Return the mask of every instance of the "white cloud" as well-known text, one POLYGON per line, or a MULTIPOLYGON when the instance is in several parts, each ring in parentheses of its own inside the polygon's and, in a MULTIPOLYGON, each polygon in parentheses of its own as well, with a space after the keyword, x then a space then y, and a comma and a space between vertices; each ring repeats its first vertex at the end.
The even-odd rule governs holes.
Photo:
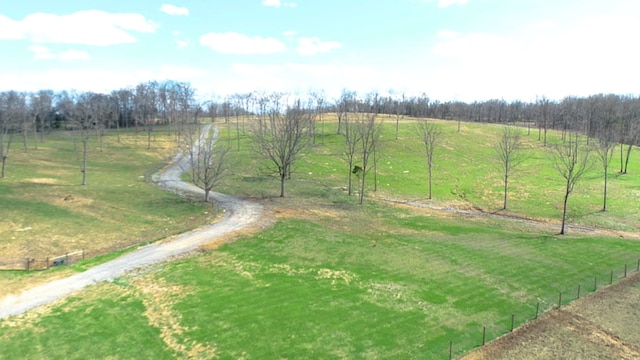
POLYGON ((468 0, 438 0, 438 6, 439 8, 443 8, 448 7, 454 5, 463 5, 467 4, 468 0))
POLYGON ((283 35, 288 38, 289 38, 293 37, 297 35, 297 31, 291 30, 283 32, 283 35))
POLYGON ((250 37, 246 35, 232 32, 226 33, 209 33, 201 36, 200 40, 200 44, 204 46, 209 47, 215 51, 226 54, 271 54, 285 51, 286 47, 283 43, 273 38, 265 38, 258 36, 250 37))
POLYGON ((89 60, 90 58, 89 54, 85 51, 71 50, 65 51, 58 54, 54 53, 48 48, 44 46, 38 45, 33 45, 28 48, 34 53, 34 58, 38 60, 52 60, 57 59, 66 61, 77 60, 89 60))
POLYGON ((333 41, 321 41, 318 37, 304 38, 298 38, 298 43, 297 52, 302 55, 315 55, 319 53, 328 52, 341 47, 341 43, 333 41))
POLYGON ((61 53, 60 52, 59 59, 64 60, 89 60, 90 58, 89 54, 87 52, 83 51, 73 50, 68 50, 70 51, 65 51, 61 53))
POLYGON ((40 71, 10 72, 0 73, 0 91, 8 90, 25 91, 37 91, 43 89, 50 89, 55 91, 66 90, 91 91, 95 92, 106 93, 125 87, 134 86, 142 82, 156 80, 160 81, 168 79, 191 82, 196 89, 204 89, 214 82, 207 71, 196 68, 176 66, 162 66, 158 68, 146 69, 119 69, 99 70, 54 68, 40 71))
POLYGON ((292 2, 286 2, 284 3, 279 0, 263 0, 262 4, 267 7, 277 7, 275 8, 284 7, 288 7, 293 8, 297 6, 297 4, 292 2))
POLYGON ((448 31, 438 32, 436 45, 432 49, 432 63, 425 83, 441 84, 438 90, 451 99, 460 94, 459 100, 471 100, 497 98, 531 100, 537 95, 545 95, 556 100, 568 95, 583 96, 601 92, 638 93, 637 85, 640 81, 640 73, 632 71, 640 61, 640 52, 629 44, 629 38, 623 34, 640 34, 640 25, 634 17, 634 12, 616 13, 606 13, 557 23, 537 21, 503 34, 489 33, 459 33, 448 31))
POLYGON ((281 5, 281 4, 280 0, 265 0, 262 2, 264 6, 271 7, 280 7, 281 5))
POLYGON ((13 20, 1 14, 0 15, 0 40, 16 40, 23 39, 24 35, 19 23, 19 22, 13 20))
POLYGON ((188 8, 184 7, 178 7, 174 5, 168 4, 163 4, 160 10, 164 13, 168 14, 169 15, 184 16, 188 16, 189 12, 188 8))
POLYGON ((56 57, 49 49, 43 46, 38 45, 34 45, 29 47, 30 48, 28 49, 34 53, 34 58, 38 60, 44 60, 55 59, 56 57))
POLYGON ((346 88, 365 93, 378 86, 382 74, 373 68, 366 66, 320 64, 307 64, 287 63, 280 65, 258 65, 237 63, 232 66, 233 73, 224 83, 224 87, 219 87, 218 94, 231 94, 236 92, 265 91, 280 91, 292 93, 305 93, 311 89, 322 89, 328 97, 338 96, 342 89, 346 88))
POLYGON ((133 43, 137 41, 131 32, 153 33, 158 26, 140 14, 128 13, 113 14, 97 10, 78 11, 68 15, 59 15, 43 13, 31 13, 21 20, 13 20, 0 14, 0 39, 11 40, 25 39, 37 43, 53 43, 104 46, 127 43, 133 43))
POLYGON ((462 34, 446 30, 440 30, 437 35, 440 40, 435 46, 433 50, 436 55, 464 60, 473 58, 473 62, 481 61, 487 58, 493 59, 495 55, 503 56, 508 54, 510 48, 518 45, 511 43, 510 39, 502 36, 480 33, 472 33, 462 34), (477 54, 484 54, 479 60, 477 54))

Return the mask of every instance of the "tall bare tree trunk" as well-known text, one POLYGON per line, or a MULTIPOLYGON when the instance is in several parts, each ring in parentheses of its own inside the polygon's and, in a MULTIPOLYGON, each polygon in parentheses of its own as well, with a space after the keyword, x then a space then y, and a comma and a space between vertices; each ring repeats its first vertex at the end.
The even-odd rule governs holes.
MULTIPOLYGON (((563 208, 562 221, 560 234, 563 235, 565 234, 566 217, 567 211, 567 205, 570 192, 569 191, 565 191, 565 193, 563 203, 563 208)), ((570 186, 569 181, 567 181, 567 190, 570 186)))
POLYGON ((2 157, 2 164, 0 178, 4 178, 5 176, 6 162, 7 156, 3 154, 2 157))
POLYGON ((83 159, 81 173, 82 171, 82 184, 84 187, 87 183, 87 172, 88 152, 88 135, 85 135, 83 139, 83 159))

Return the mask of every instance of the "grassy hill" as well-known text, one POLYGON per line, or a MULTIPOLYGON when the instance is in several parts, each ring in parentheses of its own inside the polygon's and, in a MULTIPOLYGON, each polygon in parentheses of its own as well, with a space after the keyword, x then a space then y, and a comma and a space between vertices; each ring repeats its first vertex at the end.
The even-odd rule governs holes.
MULTIPOLYGON (((498 126, 465 124, 458 134, 454 123, 438 122, 443 134, 442 147, 437 150, 433 200, 426 200, 426 169, 411 119, 401 122, 400 140, 395 140, 394 126, 389 119, 385 126, 383 147, 379 155, 377 192, 370 181, 364 205, 358 205, 355 196, 345 196, 347 168, 342 158, 343 140, 333 133, 319 139, 305 154, 288 184, 288 198, 277 198, 278 182, 261 171, 265 164, 251 152, 248 137, 241 135, 240 151, 232 152, 233 170, 218 190, 259 199, 277 219, 274 226, 257 234, 243 237, 221 248, 131 274, 111 283, 97 285, 42 311, 0 322, 0 357, 131 358, 234 358, 257 359, 336 358, 421 359, 448 358, 450 342, 458 356, 482 343, 482 326, 486 327, 487 341, 510 330, 512 317, 516 326, 535 317, 537 310, 542 311, 575 299, 579 286, 583 295, 622 276, 625 264, 634 271, 640 254, 640 242, 614 230, 637 231, 637 193, 640 180, 634 172, 640 165, 634 157, 630 173, 611 179, 610 211, 602 214, 599 171, 595 168, 571 196, 570 223, 608 228, 607 232, 570 231, 568 236, 556 236, 557 228, 545 223, 519 221, 434 209, 445 208, 496 210, 501 204, 500 168, 492 163, 493 146, 501 132, 498 126), (428 207, 400 205, 383 199, 415 200, 428 207)), ((559 220, 562 184, 533 133, 527 142, 529 156, 512 182, 510 215, 547 221, 559 220)))

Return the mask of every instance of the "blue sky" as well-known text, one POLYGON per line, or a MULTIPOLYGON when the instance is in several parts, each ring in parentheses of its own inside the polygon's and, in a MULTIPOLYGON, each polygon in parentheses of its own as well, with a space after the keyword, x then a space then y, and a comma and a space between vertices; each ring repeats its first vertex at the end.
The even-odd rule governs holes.
POLYGON ((637 44, 640 33, 640 0, 232 0, 186 0, 169 2, 142 0, 94 0, 90 1, 48 0, 0 0, 0 90, 74 89, 104 92, 150 80, 170 79, 191 82, 201 98, 254 91, 281 91, 294 92, 323 91, 331 98, 345 88, 361 92, 426 94, 433 99, 470 101, 496 98, 530 100, 540 95, 556 99, 572 95, 581 96, 598 93, 638 94, 640 90, 640 49, 637 44))

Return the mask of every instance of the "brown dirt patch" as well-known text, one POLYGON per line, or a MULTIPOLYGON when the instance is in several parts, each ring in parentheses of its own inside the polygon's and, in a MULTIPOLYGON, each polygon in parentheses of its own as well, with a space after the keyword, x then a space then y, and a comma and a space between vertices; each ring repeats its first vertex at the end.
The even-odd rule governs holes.
POLYGON ((48 178, 28 178, 30 179, 25 179, 25 183, 26 182, 37 184, 56 184, 57 182, 57 180, 56 179, 48 178))
POLYGON ((173 310, 173 306, 176 302, 194 292, 194 289, 185 286, 168 283, 163 279, 148 275, 141 277, 135 277, 131 283, 140 293, 144 304, 146 308, 145 315, 149 321, 149 324, 159 329, 161 334, 160 335, 165 344, 177 354, 179 358, 198 359, 209 359, 216 357, 216 347, 212 345, 198 343, 185 337, 185 333, 190 329, 180 324, 181 317, 179 313, 173 310))
POLYGON ((462 357, 463 360, 500 359, 621 359, 627 360, 640 359, 640 329, 637 325, 640 321, 640 310, 637 306, 640 301, 640 274, 636 274, 613 285, 579 299, 559 310, 553 310, 543 315, 538 319, 524 325, 514 331, 462 357))
POLYGON ((265 209, 260 220, 255 225, 248 227, 229 233, 217 237, 211 241, 199 247, 204 251, 210 251, 215 250, 225 244, 235 241, 235 240, 253 235, 269 227, 275 222, 272 211, 265 209))

